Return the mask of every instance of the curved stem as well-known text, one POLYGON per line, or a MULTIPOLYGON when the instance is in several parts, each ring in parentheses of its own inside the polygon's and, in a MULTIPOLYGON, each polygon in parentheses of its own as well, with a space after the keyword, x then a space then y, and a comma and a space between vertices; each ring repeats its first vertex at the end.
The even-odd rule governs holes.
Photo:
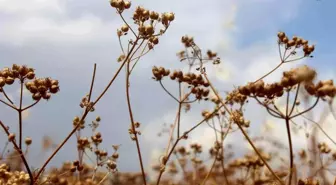
POLYGON ((172 97, 175 101, 179 102, 179 100, 168 91, 164 86, 161 80, 159 80, 159 82, 161 86, 168 95, 172 97))
MULTIPOLYGON (((280 184, 284 184, 283 183, 281 180, 275 173, 263 157, 259 151, 255 146, 252 141, 248 135, 245 131, 240 124, 236 124, 239 128, 247 140, 259 157, 261 159, 268 169, 272 174, 279 182, 280 184)), ((218 93, 217 92, 215 88, 208 78, 206 74, 207 73, 203 73, 205 78, 209 84, 212 90, 216 96, 218 98, 225 109, 230 115, 232 114, 231 112, 225 104, 218 93)))
POLYGON ((22 149, 22 137, 23 133, 21 132, 23 132, 22 119, 22 111, 23 113, 22 109, 23 93, 23 87, 24 79, 20 79, 20 100, 18 112, 19 116, 19 147, 21 151, 22 149))
POLYGON ((276 67, 266 74, 261 77, 257 80, 252 83, 254 83, 258 82, 258 81, 263 79, 272 73, 280 67, 284 62, 280 62, 282 63, 279 63, 276 67))
POLYGON ((319 97, 318 97, 315 102, 311 107, 306 110, 295 115, 290 117, 289 119, 291 119, 301 115, 307 112, 308 112, 314 108, 317 104, 319 100, 319 97))
MULTIPOLYGON (((30 179, 30 185, 33 185, 34 183, 34 178, 30 169, 27 161, 22 151, 19 147, 15 141, 14 139, 13 141, 11 141, 14 146, 15 149, 19 154, 24 164, 30 179)), ((8 137, 10 134, 8 130, 4 124, 0 121, 0 125, 6 133, 8 137)))
POLYGON ((293 102, 292 107, 289 114, 287 115, 291 116, 294 110, 298 96, 300 87, 300 82, 297 87, 297 92, 296 90, 295 98, 293 102))
POLYGON ((141 169, 143 180, 145 185, 147 184, 146 179, 145 171, 144 170, 143 163, 140 146, 136 129, 135 122, 133 115, 130 99, 130 94, 129 90, 130 86, 130 62, 127 62, 126 68, 126 96, 130 119, 131 121, 132 130, 134 137, 137 149, 138 156, 141 169))
MULTIPOLYGON (((59 145, 51 155, 44 163, 37 173, 37 174, 34 178, 34 185, 38 180, 39 176, 41 175, 45 168, 51 160, 65 144, 77 130, 81 124, 77 124, 64 140, 59 145)), ((92 90, 94 83, 96 71, 96 64, 94 64, 94 69, 91 84, 89 97, 91 97, 92 90)), ((79 122, 80 123, 84 121, 87 115, 90 111, 90 110, 94 105, 91 106, 86 108, 83 115, 82 116, 79 122)), ((116 73, 115 75, 116 77, 118 73, 116 73)))
POLYGON ((0 92, 2 91, 2 92, 6 98, 10 103, 14 105, 13 101, 11 100, 5 92, 3 88, 0 88, 1 91, 0 92))
POLYGON ((12 105, 0 99, 0 103, 1 102, 10 107, 16 110, 19 108, 15 107, 15 105, 12 105))
POLYGON ((22 112, 32 107, 37 104, 40 100, 35 101, 33 104, 32 104, 22 109, 22 112))
POLYGON ((292 177, 293 167, 294 163, 293 154, 293 149, 291 135, 289 122, 289 118, 287 116, 286 121, 286 125, 288 140, 289 144, 290 156, 290 167, 289 178, 288 185, 291 185, 292 177))

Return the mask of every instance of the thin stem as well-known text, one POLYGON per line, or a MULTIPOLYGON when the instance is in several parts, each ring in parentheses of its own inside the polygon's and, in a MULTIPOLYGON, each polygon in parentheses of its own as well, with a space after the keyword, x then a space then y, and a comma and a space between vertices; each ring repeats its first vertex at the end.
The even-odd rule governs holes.
POLYGON ((136 39, 136 40, 133 44, 133 45, 130 50, 130 51, 125 58, 124 62, 122 63, 117 71, 113 77, 103 91, 95 101, 94 100, 93 106, 98 103, 98 102, 104 95, 108 90, 118 75, 119 74, 126 63, 128 61, 131 54, 135 48, 136 44, 137 46, 138 39, 136 39))
POLYGON ((1 102, 10 107, 16 110, 17 110, 17 106, 16 108, 15 105, 12 105, 0 99, 0 103, 1 102))
MULTIPOLYGON (((38 180, 39 176, 41 175, 45 168, 51 160, 65 144, 77 130, 81 124, 77 124, 73 129, 63 141, 55 150, 51 155, 44 163, 37 173, 37 174, 34 179, 34 185, 38 180)), ((85 119, 87 115, 90 111, 90 110, 94 105, 96 103, 93 103, 93 105, 89 107, 86 108, 83 115, 82 116, 79 122, 80 123, 82 123, 85 119)), ((90 89, 92 89, 92 88, 94 84, 95 77, 96 71, 96 64, 94 64, 94 68, 91 85, 90 89)), ((112 80, 119 74, 117 72, 112 80)), ((91 96, 91 92, 93 91, 90 91, 89 97, 91 96)))
POLYGON ((315 124, 324 134, 336 147, 336 143, 326 132, 319 124, 319 123, 303 115, 301 115, 302 117, 315 124))
POLYGON ((97 185, 99 185, 105 181, 107 177, 110 173, 109 171, 107 174, 106 172, 106 174, 97 185))
POLYGON ((280 67, 284 62, 280 62, 282 63, 279 63, 276 67, 266 74, 261 77, 257 80, 252 83, 254 83, 258 82, 258 81, 263 79, 272 73, 280 67))
MULTIPOLYGON (((34 178, 30 169, 27 161, 22 151, 17 144, 15 140, 14 140, 12 141, 11 141, 14 146, 15 150, 20 154, 21 160, 22 160, 24 164, 30 179, 30 185, 34 185, 34 178)), ((10 134, 6 126, 0 121, 0 125, 6 133, 8 137, 10 134)))
POLYGON ((20 99, 18 112, 19 116, 19 147, 21 151, 22 149, 22 137, 23 133, 22 118, 22 109, 23 93, 23 89, 24 79, 20 79, 21 86, 20 87, 20 99))
POLYGON ((277 118, 282 119, 283 117, 283 115, 276 111, 271 108, 265 104, 260 101, 255 95, 254 97, 259 104, 265 107, 269 114, 277 118))
POLYGON ((288 140, 289 144, 290 156, 290 167, 289 178, 288 185, 291 185, 292 177, 292 176, 294 161, 293 157, 294 157, 293 153, 293 149, 291 135, 289 122, 289 118, 287 116, 286 121, 286 125, 288 140))
POLYGON ((297 88, 294 100, 292 106, 292 107, 289 114, 287 115, 291 116, 294 110, 298 96, 300 87, 300 82, 297 87, 297 88))
POLYGON ((177 128, 177 138, 181 137, 180 136, 180 124, 181 112, 182 104, 182 100, 180 99, 182 99, 181 95, 182 97, 181 90, 181 83, 179 83, 179 97, 180 101, 179 102, 178 113, 177 128))
POLYGON ((22 109, 22 112, 32 107, 37 104, 40 100, 35 101, 33 104, 32 104, 22 109))
POLYGON ((138 38, 136 33, 135 32, 132 28, 127 22, 124 18, 121 12, 118 11, 118 13, 122 19, 125 24, 127 25, 134 35, 134 36, 138 38))
POLYGON ((209 177, 216 163, 217 159, 216 155, 215 158, 212 164, 210 169, 207 174, 205 178, 202 182, 201 185, 205 185, 205 184, 209 177))
POLYGON ((14 105, 13 101, 11 100, 5 92, 3 88, 0 88, 0 93, 2 90, 2 92, 6 98, 10 103, 14 105))
POLYGON ((319 100, 319 97, 318 97, 315 102, 311 107, 306 110, 295 115, 290 117, 289 119, 291 119, 301 115, 307 112, 308 112, 314 108, 317 104, 319 100))
POLYGON ((175 101, 179 102, 179 100, 170 93, 164 86, 161 80, 159 80, 160 85, 161 85, 164 90, 165 92, 166 90, 166 93, 172 97, 175 101))
MULTIPOLYGON (((281 180, 275 173, 263 157, 259 151, 255 146, 252 141, 248 135, 245 131, 240 124, 236 124, 239 128, 245 137, 252 147, 259 157, 261 159, 268 169, 272 174, 280 183, 280 184, 284 184, 283 183, 281 180)), ((217 92, 213 85, 208 78, 206 74, 207 73, 203 73, 205 78, 209 84, 212 90, 216 96, 218 98, 225 109, 230 115, 232 114, 231 112, 225 104, 218 93, 217 92)))
POLYGON ((137 149, 138 156, 141 169, 143 180, 145 185, 147 184, 146 179, 146 177, 144 169, 143 163, 140 146, 138 138, 136 129, 135 122, 133 115, 130 99, 130 91, 129 93, 130 85, 130 62, 127 62, 126 77, 126 96, 129 113, 130 118, 132 127, 132 130, 134 137, 137 149))

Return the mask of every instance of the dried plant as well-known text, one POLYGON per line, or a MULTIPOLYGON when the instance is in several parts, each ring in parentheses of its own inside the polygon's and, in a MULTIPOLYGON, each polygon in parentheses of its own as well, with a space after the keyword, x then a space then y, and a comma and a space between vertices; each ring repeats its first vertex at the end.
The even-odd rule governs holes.
POLYGON ((192 37, 186 35, 181 38, 184 49, 177 54, 179 61, 187 65, 187 70, 178 69, 172 70, 158 65, 152 68, 153 80, 158 83, 177 105, 176 116, 172 124, 160 131, 158 137, 165 137, 168 133, 167 144, 157 164, 151 166, 157 178, 149 180, 144 166, 140 140, 142 123, 138 122, 133 113, 130 90, 132 73, 140 59, 158 46, 160 38, 165 35, 175 17, 174 13, 159 13, 140 6, 134 8, 131 23, 124 18, 124 13, 132 8, 131 1, 111 0, 110 5, 120 17, 123 23, 117 31, 121 52, 116 60, 119 66, 102 92, 93 97, 93 91, 97 68, 95 63, 90 88, 78 104, 84 113, 73 118, 73 127, 61 143, 56 145, 46 136, 43 141, 42 149, 53 149, 52 153, 39 169, 30 169, 28 158, 29 146, 33 144, 31 137, 23 138, 23 112, 32 108, 42 101, 52 101, 52 97, 60 93, 60 86, 57 79, 36 77, 35 69, 27 66, 14 64, 0 70, 0 102, 18 113, 19 127, 17 133, 0 120, 1 128, 8 137, 0 157, 0 184, 16 185, 21 184, 39 185, 46 184, 55 185, 86 184, 91 185, 114 184, 154 184, 159 185, 184 184, 188 185, 201 184, 230 184, 253 185, 273 184, 304 185, 331 184, 325 173, 335 174, 332 166, 336 159, 336 152, 325 141, 318 141, 316 137, 311 138, 312 148, 303 149, 297 153, 298 158, 295 158, 292 135, 292 126, 297 126, 297 121, 310 121, 315 128, 311 135, 316 136, 316 129, 320 130, 336 145, 332 139, 317 122, 307 116, 321 101, 328 103, 332 115, 336 118, 332 105, 332 101, 336 94, 336 88, 332 80, 317 80, 317 72, 305 64, 283 72, 282 77, 273 83, 265 83, 264 79, 285 64, 312 57, 315 47, 306 40, 296 36, 290 38, 283 32, 278 33, 278 41, 280 61, 276 67, 258 79, 233 89, 224 96, 219 93, 208 75, 207 68, 212 68, 221 63, 221 59, 216 52, 209 50, 204 53, 192 37), (102 148, 101 144, 106 141, 98 130, 102 120, 99 116, 88 124, 87 119, 88 114, 95 111, 96 106, 110 88, 122 69, 126 69, 125 78, 125 92, 130 122, 128 133, 137 150, 140 169, 140 173, 119 172, 118 167, 120 145, 113 145, 110 152, 102 148), (288 144, 284 144, 271 137, 258 136, 253 138, 249 136, 248 131, 252 123, 245 114, 245 106, 253 100, 271 116, 284 122, 287 133, 288 144), (61 167, 46 169, 49 163, 71 137, 76 137, 78 158, 70 161, 65 161, 61 167), (255 152, 235 157, 234 144, 226 143, 228 137, 235 132, 241 132, 255 152), (205 105, 210 103, 214 109, 197 112, 203 118, 190 128, 183 130, 182 115, 192 111, 193 106, 205 105), (206 146, 196 142, 186 146, 185 140, 189 140, 194 130, 209 127, 213 132, 215 140, 206 146), (20 83, 20 95, 19 104, 15 104, 6 92, 8 86, 14 85, 16 81, 20 83), (23 107, 23 93, 25 89, 31 94, 32 104, 23 107), (271 143, 272 153, 256 145, 261 141, 271 143), (177 84, 176 93, 165 86, 166 80, 177 84), (302 108, 301 102, 309 102, 310 98, 315 100, 312 104, 302 108), (92 135, 85 136, 82 131, 89 126, 92 135), (286 102, 283 110, 276 102, 282 99, 286 102), (285 158, 278 153, 288 150, 289 158, 285 158), (11 143, 15 149, 6 154, 6 150, 11 143), (276 167, 272 164, 280 161, 280 165, 276 167), (310 175, 302 172, 310 169, 310 175), (205 154, 205 147, 211 147, 205 154), (316 160, 321 161, 316 165, 316 160), (88 152, 92 153, 91 158, 88 152), (85 161, 85 156, 89 162, 85 161))

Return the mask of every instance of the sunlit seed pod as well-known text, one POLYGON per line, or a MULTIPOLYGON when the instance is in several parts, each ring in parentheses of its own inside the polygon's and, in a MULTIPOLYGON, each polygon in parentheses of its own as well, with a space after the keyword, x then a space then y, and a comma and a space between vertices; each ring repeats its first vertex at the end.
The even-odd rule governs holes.
POLYGON ((14 133, 10 133, 8 136, 8 141, 10 142, 14 141, 15 137, 15 134, 14 133))
POLYGON ((146 25, 145 30, 147 34, 152 35, 154 32, 154 27, 151 25, 146 25))
POLYGON ((18 72, 19 72, 21 76, 27 76, 25 75, 29 72, 27 66, 20 66, 18 70, 18 72))
POLYGON ((55 85, 58 86, 59 84, 58 80, 51 80, 51 85, 55 85))
POLYGON ((140 123, 139 122, 135 122, 134 124, 135 128, 139 128, 140 127, 140 123))
POLYGON ((30 72, 28 73, 27 73, 26 77, 31 80, 35 78, 35 73, 34 72, 30 72))
POLYGON ((12 85, 14 83, 15 79, 11 77, 7 77, 5 80, 6 84, 8 85, 12 85))
POLYGON ((131 2, 129 1, 125 1, 124 3, 124 7, 125 9, 129 9, 131 6, 131 2))
POLYGON ((156 20, 159 18, 159 14, 157 12, 151 11, 149 16, 150 16, 151 19, 156 20))
POLYGON ((158 37, 154 37, 152 43, 156 45, 160 42, 159 41, 158 37))
POLYGON ((50 92, 54 94, 58 92, 59 90, 59 86, 55 85, 52 85, 49 90, 50 92))
POLYGON ((127 26, 126 24, 122 26, 121 29, 123 32, 128 32, 129 29, 128 24, 127 26))
POLYGON ((118 7, 117 6, 117 4, 116 0, 110 0, 110 5, 114 8, 118 7))
POLYGON ((277 35, 280 40, 286 36, 284 32, 278 32, 278 34, 277 35))
POLYGON ((38 90, 41 94, 44 94, 47 90, 48 89, 44 86, 40 86, 39 85, 38 90))
POLYGON ((306 40, 302 39, 302 44, 304 45, 308 45, 308 40, 306 40))
POLYGON ((72 173, 76 171, 76 166, 74 166, 72 165, 70 169, 70 173, 71 171, 72 173))
POLYGON ((42 94, 42 98, 46 100, 49 100, 51 98, 51 94, 46 92, 42 94))
POLYGON ((32 142, 32 138, 28 137, 26 138, 25 139, 25 143, 26 145, 30 145, 32 142))
POLYGON ((295 45, 295 41, 294 40, 290 40, 289 42, 288 40, 287 47, 291 47, 295 45))
POLYGON ((119 155, 118 153, 114 153, 113 155, 112 153, 112 157, 115 159, 118 159, 119 155))
POLYGON ((38 91, 36 94, 35 92, 32 96, 33 100, 37 101, 41 99, 42 97, 42 96, 38 91))
POLYGON ((95 134, 96 138, 101 138, 101 136, 102 136, 100 132, 98 132, 95 134))
POLYGON ((84 168, 84 166, 83 165, 79 165, 78 164, 77 169, 79 172, 83 170, 84 168))
POLYGON ((0 77, 0 88, 4 87, 6 85, 6 81, 4 77, 0 77))
POLYGON ((297 41, 298 37, 297 36, 293 36, 292 39, 293 41, 297 41))
POLYGON ((142 25, 138 27, 138 31, 141 33, 144 33, 146 31, 146 27, 142 25))
POLYGON ((168 69, 167 68, 164 72, 164 76, 168 76, 170 74, 170 70, 168 69))
POLYGON ((287 37, 284 37, 282 40, 283 43, 287 44, 289 40, 287 37))
POLYGON ((169 13, 167 14, 167 18, 169 21, 173 21, 175 18, 175 17, 174 13, 169 13))
POLYGON ((96 119, 97 122, 100 122, 101 121, 101 117, 99 116, 97 116, 96 119))
POLYGON ((31 85, 28 90, 32 93, 33 93, 33 94, 38 92, 38 90, 36 86, 35 85, 31 85))
POLYGON ((308 47, 308 50, 310 53, 314 51, 315 50, 315 46, 313 45, 312 45, 308 47))
POLYGON ((18 78, 20 75, 18 71, 17 70, 13 70, 12 72, 13 78, 18 78))
POLYGON ((110 160, 107 161, 107 166, 111 169, 113 170, 116 169, 117 165, 114 161, 110 160))
POLYGON ((74 161, 73 162, 74 167, 75 166, 79 166, 79 162, 80 161, 76 160, 74 161))
POLYGON ((13 64, 12 66, 12 70, 18 70, 20 66, 16 64, 13 64))

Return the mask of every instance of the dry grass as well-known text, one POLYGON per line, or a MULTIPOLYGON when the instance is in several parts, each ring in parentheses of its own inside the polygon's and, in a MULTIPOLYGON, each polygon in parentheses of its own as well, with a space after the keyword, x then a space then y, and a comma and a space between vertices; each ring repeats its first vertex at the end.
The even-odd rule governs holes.
MULTIPOLYGON (((3 151, 9 143, 15 147, 11 154, 2 153, 0 157, 0 184, 18 185, 23 184, 37 185, 48 184, 58 185, 77 184, 89 185, 118 184, 122 185, 151 184, 163 185, 182 184, 190 185, 201 184, 239 184, 243 185, 282 184, 310 185, 317 184, 332 184, 326 173, 333 174, 333 170, 329 168, 336 160, 336 155, 326 143, 319 142, 315 139, 310 140, 313 148, 303 150, 294 155, 290 124, 295 124, 294 120, 299 117, 309 120, 305 115, 316 107, 321 101, 331 104, 336 92, 333 80, 318 81, 316 72, 308 66, 302 66, 283 72, 282 78, 277 82, 267 84, 262 80, 267 76, 272 75, 279 67, 311 56, 314 51, 314 45, 309 45, 308 41, 302 38, 294 36, 290 38, 283 32, 278 32, 278 39, 280 62, 273 70, 253 82, 248 83, 233 90, 224 96, 218 93, 214 85, 209 79, 206 68, 221 63, 220 59, 215 52, 208 50, 205 54, 191 36, 183 36, 181 40, 184 49, 178 53, 179 60, 189 66, 188 72, 177 69, 172 71, 164 67, 154 66, 152 70, 153 78, 178 106, 174 123, 168 129, 168 137, 166 150, 160 159, 160 163, 153 165, 152 169, 157 175, 156 179, 148 181, 141 152, 140 133, 141 124, 134 118, 130 96, 130 77, 141 57, 151 52, 153 48, 158 47, 160 37, 164 36, 175 18, 174 13, 160 13, 140 7, 135 7, 132 21, 125 20, 122 14, 126 11, 130 11, 131 5, 130 1, 112 0, 110 4, 120 17, 123 23, 117 34, 122 52, 117 61, 120 65, 104 90, 93 100, 92 95, 97 65, 94 65, 91 84, 87 94, 83 97, 80 106, 85 112, 80 116, 75 116, 73 122, 73 129, 63 141, 55 147, 54 151, 38 170, 32 171, 26 158, 29 147, 33 142, 31 138, 22 138, 23 133, 22 124, 22 112, 33 107, 40 102, 51 99, 59 92, 59 82, 53 79, 36 77, 34 68, 14 64, 0 71, 0 92, 2 96, 0 102, 18 112, 19 124, 19 130, 15 133, 7 127, 6 123, 0 122, 3 132, 9 136, 3 151), (108 152, 100 148, 103 138, 102 134, 96 131, 102 118, 98 117, 90 124, 85 123, 87 115, 92 112, 114 82, 122 69, 126 69, 126 93, 130 124, 128 132, 137 149, 140 172, 136 173, 118 172, 119 146, 113 146, 113 151, 108 152), (282 120, 287 130, 289 160, 285 160, 280 167, 272 167, 272 163, 281 158, 273 153, 268 153, 256 147, 256 143, 262 140, 266 140, 273 143, 275 153, 285 150, 284 146, 268 138, 251 138, 247 132, 251 122, 244 116, 244 107, 250 100, 254 100, 273 117, 282 120), (66 162, 59 168, 46 170, 47 165, 71 137, 77 137, 77 145, 78 159, 71 162, 66 162), (203 146, 198 143, 193 143, 188 148, 180 145, 183 140, 188 140, 188 136, 201 125, 207 125, 212 129, 216 139, 208 152, 203 151, 203 146), (181 115, 186 111, 191 111, 194 102, 211 102, 214 110, 205 110, 200 113, 204 118, 187 130, 181 130, 181 115), (235 157, 231 146, 224 143, 226 138, 235 131, 240 132, 254 150, 254 153, 248 153, 239 158, 235 157), (15 81, 19 81, 21 92, 19 105, 14 104, 6 93, 6 87, 13 85, 15 81), (24 88, 30 92, 33 100, 32 104, 26 107, 22 107, 22 96, 24 88), (178 84, 177 96, 165 87, 164 82, 169 80, 178 84), (285 110, 281 110, 274 102, 278 99, 285 99, 285 110), (91 151, 95 157, 90 164, 85 163, 83 159, 91 151), (92 129, 92 136, 84 137, 80 130, 87 129, 92 129), (314 100, 310 106, 302 108, 301 102, 314 100), (306 174, 300 173, 301 169, 309 169, 310 173, 306 174), (324 161, 318 164, 313 163, 323 157, 324 161), (128 40, 127 46, 122 44, 122 40, 128 40)), ((46 138, 44 147, 50 147, 50 141, 46 138)), ((311 124, 319 124, 310 120, 311 124)), ((313 137, 317 132, 312 132, 313 137)))

